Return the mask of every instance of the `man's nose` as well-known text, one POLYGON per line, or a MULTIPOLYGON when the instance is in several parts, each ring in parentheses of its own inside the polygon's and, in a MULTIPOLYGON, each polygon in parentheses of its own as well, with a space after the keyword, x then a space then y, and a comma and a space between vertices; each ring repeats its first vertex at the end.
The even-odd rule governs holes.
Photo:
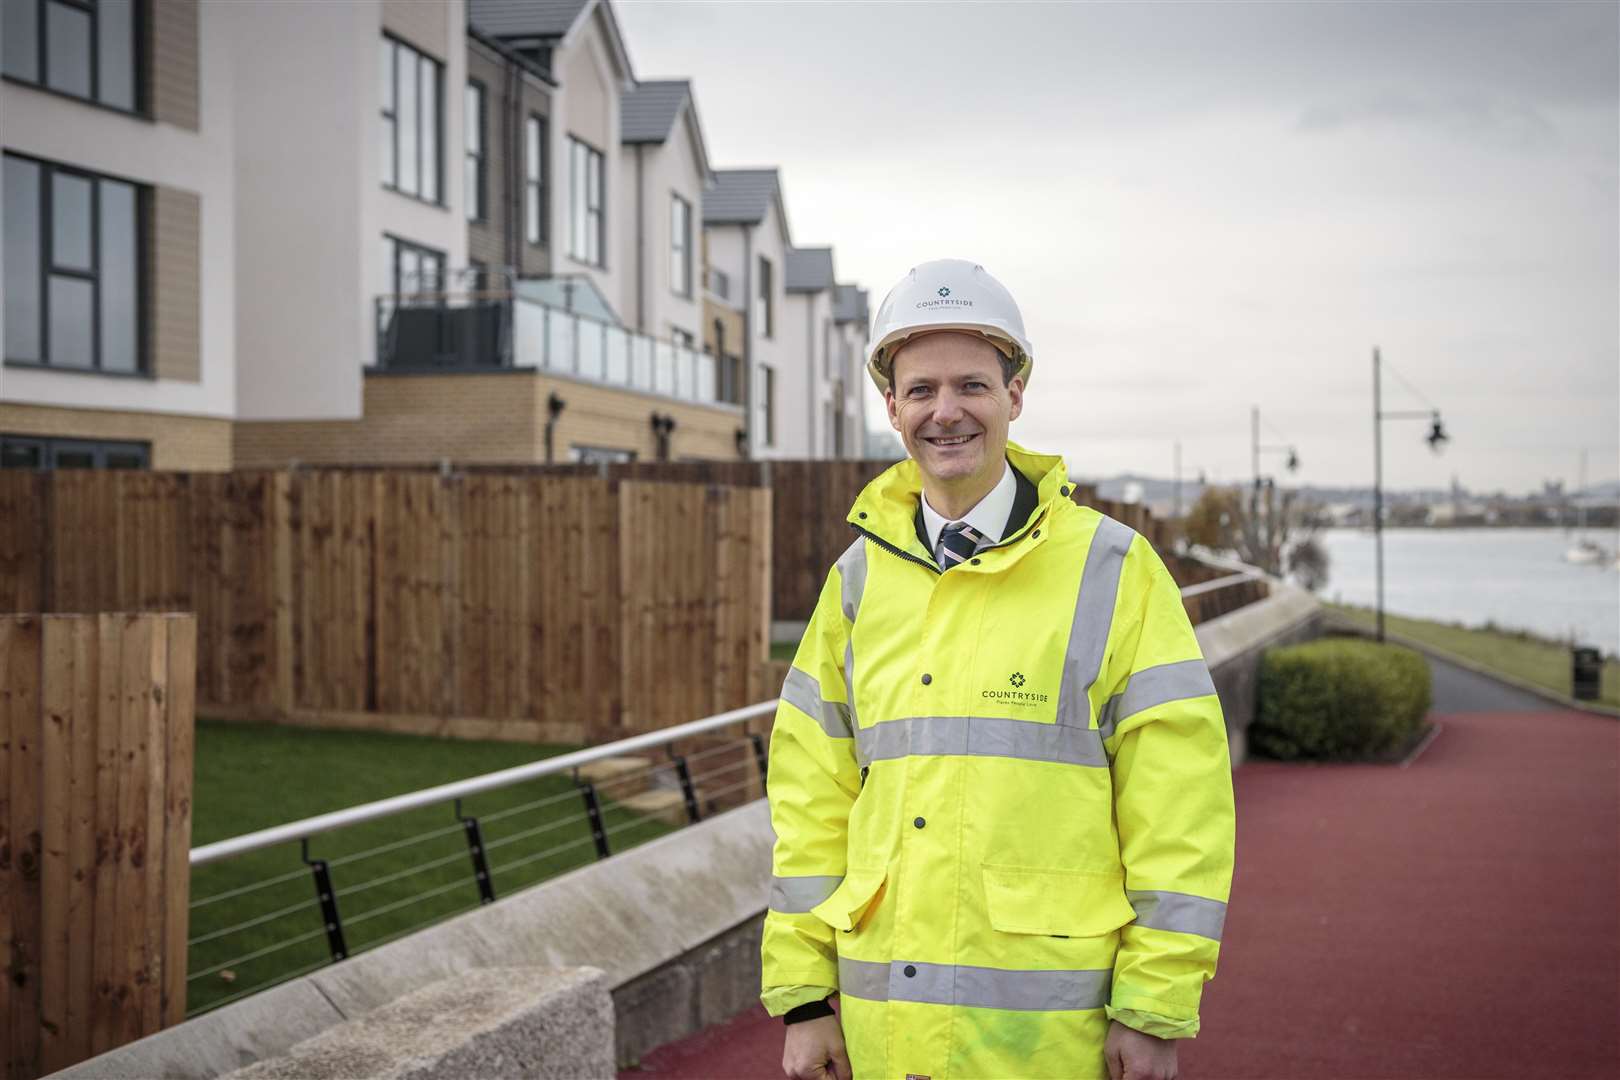
POLYGON ((952 390, 947 388, 941 390, 936 397, 933 419, 935 423, 945 425, 952 424, 960 420, 963 415, 958 395, 952 390))

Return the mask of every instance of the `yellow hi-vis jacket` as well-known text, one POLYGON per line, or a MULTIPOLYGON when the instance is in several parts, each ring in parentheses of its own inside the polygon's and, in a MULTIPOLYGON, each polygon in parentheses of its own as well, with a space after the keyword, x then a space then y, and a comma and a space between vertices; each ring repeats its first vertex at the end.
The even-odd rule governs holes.
POLYGON ((1194 1034, 1203 983, 1214 975, 1233 861, 1234 817, 1227 741, 1220 706, 1175 584, 1146 540, 1115 520, 1072 503, 1062 461, 1008 445, 1008 461, 1039 488, 1036 509, 1016 532, 943 575, 916 534, 921 474, 911 460, 890 468, 862 491, 848 518, 861 535, 831 570, 783 688, 770 745, 768 788, 776 843, 762 951, 764 999, 773 1014, 836 988, 845 1038, 856 1078, 1106 1077, 1102 1050, 1110 1015, 1154 1033, 1194 1034))

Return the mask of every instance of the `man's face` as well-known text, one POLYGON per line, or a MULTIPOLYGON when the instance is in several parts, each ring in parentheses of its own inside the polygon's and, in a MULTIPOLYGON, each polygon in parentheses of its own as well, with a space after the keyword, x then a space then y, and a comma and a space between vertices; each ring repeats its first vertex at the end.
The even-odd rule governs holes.
POLYGON ((948 486, 972 486, 975 479, 993 483, 1004 459, 1009 425, 1021 412, 1023 386, 1021 377, 1004 386, 999 351, 976 333, 934 332, 905 343, 892 360, 891 385, 885 396, 890 422, 900 435, 908 452, 928 478, 948 486))

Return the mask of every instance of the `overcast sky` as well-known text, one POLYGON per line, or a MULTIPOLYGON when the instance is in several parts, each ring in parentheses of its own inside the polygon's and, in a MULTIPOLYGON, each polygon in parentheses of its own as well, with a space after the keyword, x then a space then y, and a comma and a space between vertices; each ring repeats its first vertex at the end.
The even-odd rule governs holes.
MULTIPOLYGON (((1395 487, 1447 485, 1453 473, 1475 490, 1531 490, 1548 477, 1575 480, 1581 449, 1590 450, 1592 484, 1620 475, 1620 7, 1613 3, 1461 4, 652 3, 618 0, 616 8, 638 77, 691 77, 714 166, 780 166, 794 243, 833 246, 839 278, 871 289, 872 306, 913 263, 946 256, 976 259, 1008 285, 1021 305, 1037 357, 1025 413, 1012 434, 1027 446, 1062 452, 1077 475, 1170 474, 1178 438, 1186 474, 1232 481, 1250 476, 1249 407, 1261 407, 1265 442, 1298 445, 1302 484, 1370 484, 1372 346, 1441 410, 1454 441, 1442 457, 1428 453, 1417 422, 1386 423, 1385 480, 1395 487)), ((1385 409, 1427 406, 1386 379, 1385 409)))

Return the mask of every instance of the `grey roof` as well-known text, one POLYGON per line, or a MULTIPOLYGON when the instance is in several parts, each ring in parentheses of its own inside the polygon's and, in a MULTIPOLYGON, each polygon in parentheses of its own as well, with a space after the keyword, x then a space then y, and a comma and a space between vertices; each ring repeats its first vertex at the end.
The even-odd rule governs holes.
POLYGON ((832 288, 835 284, 835 276, 832 251, 830 247, 814 248, 791 248, 786 252, 784 270, 784 282, 786 290, 792 292, 814 292, 832 288))
POLYGON ((468 0, 468 21, 485 33, 499 37, 560 37, 567 34, 591 0, 468 0))
POLYGON ((714 186, 704 193, 703 206, 703 224, 757 224, 763 221, 773 197, 779 196, 779 172, 776 168, 716 170, 714 186))
POLYGON ((626 143, 661 143, 667 140, 682 106, 690 95, 690 82, 686 80, 660 80, 639 83, 621 99, 621 142, 626 143))
POLYGON ((868 291, 851 284, 840 284, 835 285, 833 305, 833 316, 836 323, 858 321, 864 324, 869 323, 868 291))

